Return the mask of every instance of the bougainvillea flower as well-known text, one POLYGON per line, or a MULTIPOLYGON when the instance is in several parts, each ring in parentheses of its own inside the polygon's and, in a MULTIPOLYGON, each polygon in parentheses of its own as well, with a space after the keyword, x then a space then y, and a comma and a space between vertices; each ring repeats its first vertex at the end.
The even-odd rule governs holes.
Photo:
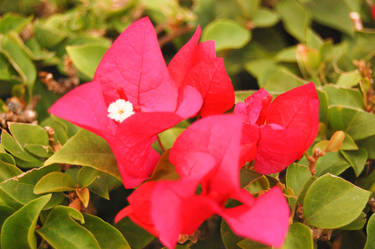
POLYGON ((174 248, 180 234, 191 234, 195 232, 203 221, 215 214, 222 216, 236 234, 276 247, 281 246, 287 233, 289 217, 289 207, 280 189, 276 186, 256 199, 247 191, 240 188, 239 177, 239 159, 242 118, 238 115, 223 115, 208 117, 196 122, 181 134, 170 151, 170 160, 175 166, 181 179, 175 181, 167 180, 145 182, 128 197, 130 205, 122 210, 116 217, 116 222, 128 215, 135 222, 159 238, 161 242, 169 248, 174 248), (231 208, 225 208, 225 202, 230 198, 238 200, 241 204, 231 208), (196 191, 200 183, 200 194, 196 191))
POLYGON ((131 25, 122 33, 105 54, 98 67, 92 82, 81 85, 61 98, 51 107, 50 112, 79 126, 89 130, 106 139, 115 154, 124 182, 125 187, 131 188, 136 186, 148 177, 153 170, 159 158, 159 154, 153 150, 151 145, 156 139, 157 134, 177 124, 182 120, 195 115, 200 109, 202 105, 202 98, 199 92, 194 87, 187 85, 178 85, 171 76, 162 55, 154 28, 148 18, 144 18, 131 25))
POLYGON ((201 33, 200 27, 198 27, 195 33, 188 43, 185 44, 174 57, 168 65, 168 70, 178 85, 190 85, 199 90, 204 100, 204 102, 200 113, 202 117, 213 114, 219 114, 224 112, 233 107, 235 98, 233 86, 229 77, 226 72, 223 59, 216 57, 215 46, 214 41, 209 41, 198 43, 201 33))
POLYGON ((257 172, 264 174, 269 174, 279 172, 296 160, 300 158, 303 154, 313 142, 318 132, 319 116, 319 102, 316 90, 313 83, 309 83, 291 90, 280 95, 272 101, 272 96, 263 88, 247 98, 244 103, 238 103, 235 107, 234 113, 242 115, 244 119, 243 128, 243 136, 241 140, 241 164, 247 161, 252 161, 255 157, 254 168, 257 172))

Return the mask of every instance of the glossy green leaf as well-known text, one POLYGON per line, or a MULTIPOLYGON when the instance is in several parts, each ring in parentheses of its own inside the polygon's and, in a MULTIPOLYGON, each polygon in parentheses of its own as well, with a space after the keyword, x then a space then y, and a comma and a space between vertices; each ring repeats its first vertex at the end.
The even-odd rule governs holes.
POLYGON ((3 181, 9 178, 13 177, 22 173, 22 172, 15 164, 14 160, 9 154, 1 153, 0 156, 0 181, 3 181), (11 160, 7 160, 7 158, 11 158, 11 160), (13 162, 11 161, 12 159, 13 161, 13 162))
POLYGON ((203 41, 211 40, 215 40, 215 46, 217 51, 228 49, 235 49, 240 48, 246 45, 250 41, 251 35, 250 31, 247 30, 234 21, 226 19, 220 19, 222 20, 217 20, 207 25, 203 31, 202 36, 203 41))
POLYGON ((313 242, 312 233, 311 229, 307 226, 301 223, 294 223, 289 226, 289 228, 288 233, 283 246, 282 249, 313 249, 314 247, 313 242))
POLYGON ((278 2, 276 6, 276 10, 280 15, 286 30, 300 41, 306 41, 307 30, 310 23, 311 19, 310 15, 305 9, 299 2, 294 0, 286 0, 278 2))
POLYGON ((330 174, 325 175, 320 177, 313 183, 307 191, 304 199, 303 208, 305 220, 308 224, 316 227, 329 229, 333 228, 337 228, 348 224, 357 218, 367 203, 370 193, 367 191, 362 189, 343 179, 330 174))
POLYGON ((358 141, 358 146, 364 149, 368 152, 368 155, 369 159, 375 159, 375 136, 372 136, 365 139, 358 141))
POLYGON ((237 243, 241 241, 242 239, 233 233, 228 224, 223 220, 222 220, 220 228, 221 237, 224 245, 225 247, 225 249, 239 249, 239 247, 237 245, 237 243))
POLYGON ((340 174, 348 168, 351 166, 339 152, 327 152, 324 156, 319 158, 316 164, 316 175, 319 176, 324 174, 329 173, 336 175, 340 174))
POLYGON ((77 68, 80 71, 86 76, 92 79, 94 75, 96 68, 104 54, 110 46, 106 46, 97 44, 88 44, 86 45, 81 45, 71 46, 65 47, 74 64, 77 68))
POLYGON ((114 227, 100 218, 96 216, 86 214, 84 215, 85 223, 82 225, 86 228, 93 234, 100 245, 101 249, 129 249, 131 248, 126 240, 119 230, 114 227))
POLYGON ((252 25, 253 25, 256 27, 267 27, 275 25, 278 22, 279 18, 279 17, 277 13, 266 8, 261 8, 252 16, 251 21, 252 25))
POLYGON ((103 172, 101 172, 89 167, 82 167, 79 171, 77 177, 77 181, 79 186, 82 187, 86 187, 93 183, 102 173, 103 172))
POLYGON ((29 17, 28 18, 24 17, 11 13, 6 13, 0 20, 0 33, 5 34, 11 31, 21 32, 20 31, 33 19, 29 17))
POLYGON ((353 151, 339 151, 350 164, 352 166, 357 177, 360 175, 364 168, 368 158, 368 154, 366 150, 361 148, 361 149, 353 151))
POLYGON ((121 182, 121 177, 117 165, 116 160, 110 148, 104 139, 88 131, 82 129, 75 135, 68 140, 61 149, 57 152, 45 162, 45 165, 50 165, 56 163, 62 163, 74 165, 87 166, 108 174, 113 176, 121 182))
POLYGON ((353 26, 354 26, 350 18, 350 12, 352 11, 351 6, 348 5, 346 1, 338 0, 323 1, 317 0, 309 0, 304 4, 309 11, 312 15, 314 19, 323 24, 341 31, 348 34, 353 34, 354 29, 353 26))
POLYGON ((54 249, 101 249, 100 245, 93 234, 86 228, 75 221, 78 220, 82 225, 84 222, 84 218, 82 214, 78 211, 72 208, 64 206, 57 206, 50 212, 46 220, 41 228, 37 230, 38 234, 51 245, 54 249))
POLYGON ((159 181, 157 180, 178 180, 179 176, 174 166, 169 160, 169 150, 167 150, 167 151, 163 153, 149 180, 159 181))
POLYGON ((363 211, 356 219, 349 224, 340 228, 342 230, 359 230, 363 228, 366 223, 367 219, 366 220, 366 215, 363 211))
POLYGON ((122 182, 120 181, 116 178, 110 175, 103 173, 101 173, 88 187, 90 191, 105 199, 109 200, 109 192, 118 187, 122 185, 122 182))
POLYGON ((66 38, 66 33, 62 30, 57 29, 54 27, 52 27, 38 23, 38 24, 35 25, 35 36, 41 46, 45 48, 52 48, 59 44, 61 42, 66 38))
POLYGON ((29 94, 31 94, 36 78, 36 69, 33 63, 30 58, 19 44, 17 39, 15 38, 13 34, 10 34, 1 36, 0 47, 0 52, 4 54, 8 59, 11 64, 18 73, 24 83, 28 86, 29 90, 29 94))
POLYGON ((352 108, 346 107, 339 105, 333 105, 328 107, 328 120, 330 125, 333 129, 334 130, 340 130, 347 131, 347 129, 352 120, 357 113, 363 111, 357 108, 352 108))
POLYGON ((340 75, 336 83, 336 85, 349 88, 358 85, 362 77, 359 71, 355 70, 356 71, 345 72, 341 74, 340 75))
MULTIPOLYGON (((1 135, 1 143, 3 147, 15 157, 24 161, 29 162, 31 167, 36 167, 41 165, 42 163, 39 159, 33 156, 29 153, 23 148, 21 146, 17 140, 13 138, 10 134, 5 131, 3 131, 1 135)), ((26 165, 22 165, 20 166, 24 166, 26 165)))
POLYGON ((328 105, 337 105, 351 107, 363 109, 363 102, 362 95, 358 89, 351 89, 339 87, 335 85, 326 85, 322 88, 328 95, 328 105))
POLYGON ((346 133, 345 136, 345 138, 341 147, 341 150, 358 150, 359 148, 355 141, 353 139, 350 135, 346 133))
POLYGON ((256 60, 252 62, 245 65, 246 70, 255 76, 258 80, 260 86, 271 92, 281 93, 290 90, 307 82, 300 78, 295 75, 283 66, 277 65, 271 61, 261 59, 263 60, 256 60))
POLYGON ((237 246, 241 248, 242 249, 270 249, 272 248, 267 246, 254 241, 245 239, 246 240, 242 240, 237 243, 237 246))
POLYGON ((367 235, 368 235, 366 243, 364 249, 375 249, 375 214, 372 214, 369 220, 368 219, 367 230, 367 235))
POLYGON ((48 136, 46 131, 41 127, 36 125, 21 123, 13 123, 8 126, 12 135, 20 144, 23 148, 26 144, 35 144, 48 145, 48 136))
POLYGON ((375 115, 371 113, 365 112, 357 112, 353 117, 349 124, 347 128, 347 132, 354 140, 358 140, 366 138, 375 135, 375 126, 373 125, 375 121, 375 115))
POLYGON ((294 193, 298 196, 302 191, 305 185, 311 177, 311 174, 309 169, 308 166, 296 163, 291 164, 287 169, 286 176, 286 186, 289 188, 293 189, 294 193))
POLYGON ((282 49, 284 50, 279 51, 276 56, 275 59, 280 62, 296 62, 297 60, 297 47, 295 46, 291 46, 293 47, 289 47, 282 49))
MULTIPOLYGON (((39 168, 27 171, 18 176, 6 180, 0 183, 0 199, 4 202, 9 206, 17 209, 24 205, 28 202, 40 196, 33 193, 33 189, 36 182, 44 175, 54 171, 58 170, 58 167, 52 166, 48 166, 50 167, 39 168)), ((64 199, 63 196, 54 194, 51 199, 51 200, 46 206, 46 208, 50 208, 59 203, 64 199)))
POLYGON ((31 201, 7 218, 4 223, 1 232, 1 248, 6 249, 24 248, 37 249, 37 243, 35 235, 35 229, 38 218, 40 213, 45 205, 47 204, 51 197, 51 195, 46 195, 31 201))
POLYGON ((134 223, 127 217, 115 224, 115 226, 124 236, 127 240, 129 244, 132 249, 142 249, 146 247, 154 238, 152 235, 134 223))
POLYGON ((26 144, 24 147, 26 151, 37 157, 42 158, 46 158, 50 157, 53 153, 53 151, 52 147, 48 145, 34 144, 26 144))
POLYGON ((172 128, 167 130, 159 134, 160 139, 163 146, 165 150, 166 150, 172 147, 177 137, 186 129, 178 127, 174 127, 172 128))
POLYGON ((75 189, 76 185, 75 181, 67 174, 66 174, 62 172, 51 172, 51 173, 44 175, 35 185, 33 191, 34 194, 42 194, 51 192, 55 192, 72 191, 75 189))

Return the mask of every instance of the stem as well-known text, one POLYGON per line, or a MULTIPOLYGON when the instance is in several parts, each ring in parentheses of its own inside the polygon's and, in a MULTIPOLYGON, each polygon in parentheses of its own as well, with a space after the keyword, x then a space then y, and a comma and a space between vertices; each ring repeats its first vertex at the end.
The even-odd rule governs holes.
POLYGON ((164 146, 163 146, 159 136, 158 134, 157 139, 158 143, 163 153, 165 152, 165 150, 164 146))

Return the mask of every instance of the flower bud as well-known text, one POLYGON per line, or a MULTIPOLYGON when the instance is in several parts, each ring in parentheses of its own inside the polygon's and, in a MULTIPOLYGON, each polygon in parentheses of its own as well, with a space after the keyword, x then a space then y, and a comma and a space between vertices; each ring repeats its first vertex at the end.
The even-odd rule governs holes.
POLYGON ((341 147, 345 138, 345 133, 342 131, 336 131, 332 136, 325 150, 327 152, 334 152, 338 151, 341 147))

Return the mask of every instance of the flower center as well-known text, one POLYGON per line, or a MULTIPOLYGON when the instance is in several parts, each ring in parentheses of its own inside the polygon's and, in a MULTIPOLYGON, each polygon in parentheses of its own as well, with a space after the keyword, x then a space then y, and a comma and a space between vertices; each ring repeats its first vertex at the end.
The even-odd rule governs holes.
POLYGON ((134 110, 132 103, 123 99, 119 99, 114 102, 111 103, 108 107, 108 117, 120 123, 135 113, 134 110))

